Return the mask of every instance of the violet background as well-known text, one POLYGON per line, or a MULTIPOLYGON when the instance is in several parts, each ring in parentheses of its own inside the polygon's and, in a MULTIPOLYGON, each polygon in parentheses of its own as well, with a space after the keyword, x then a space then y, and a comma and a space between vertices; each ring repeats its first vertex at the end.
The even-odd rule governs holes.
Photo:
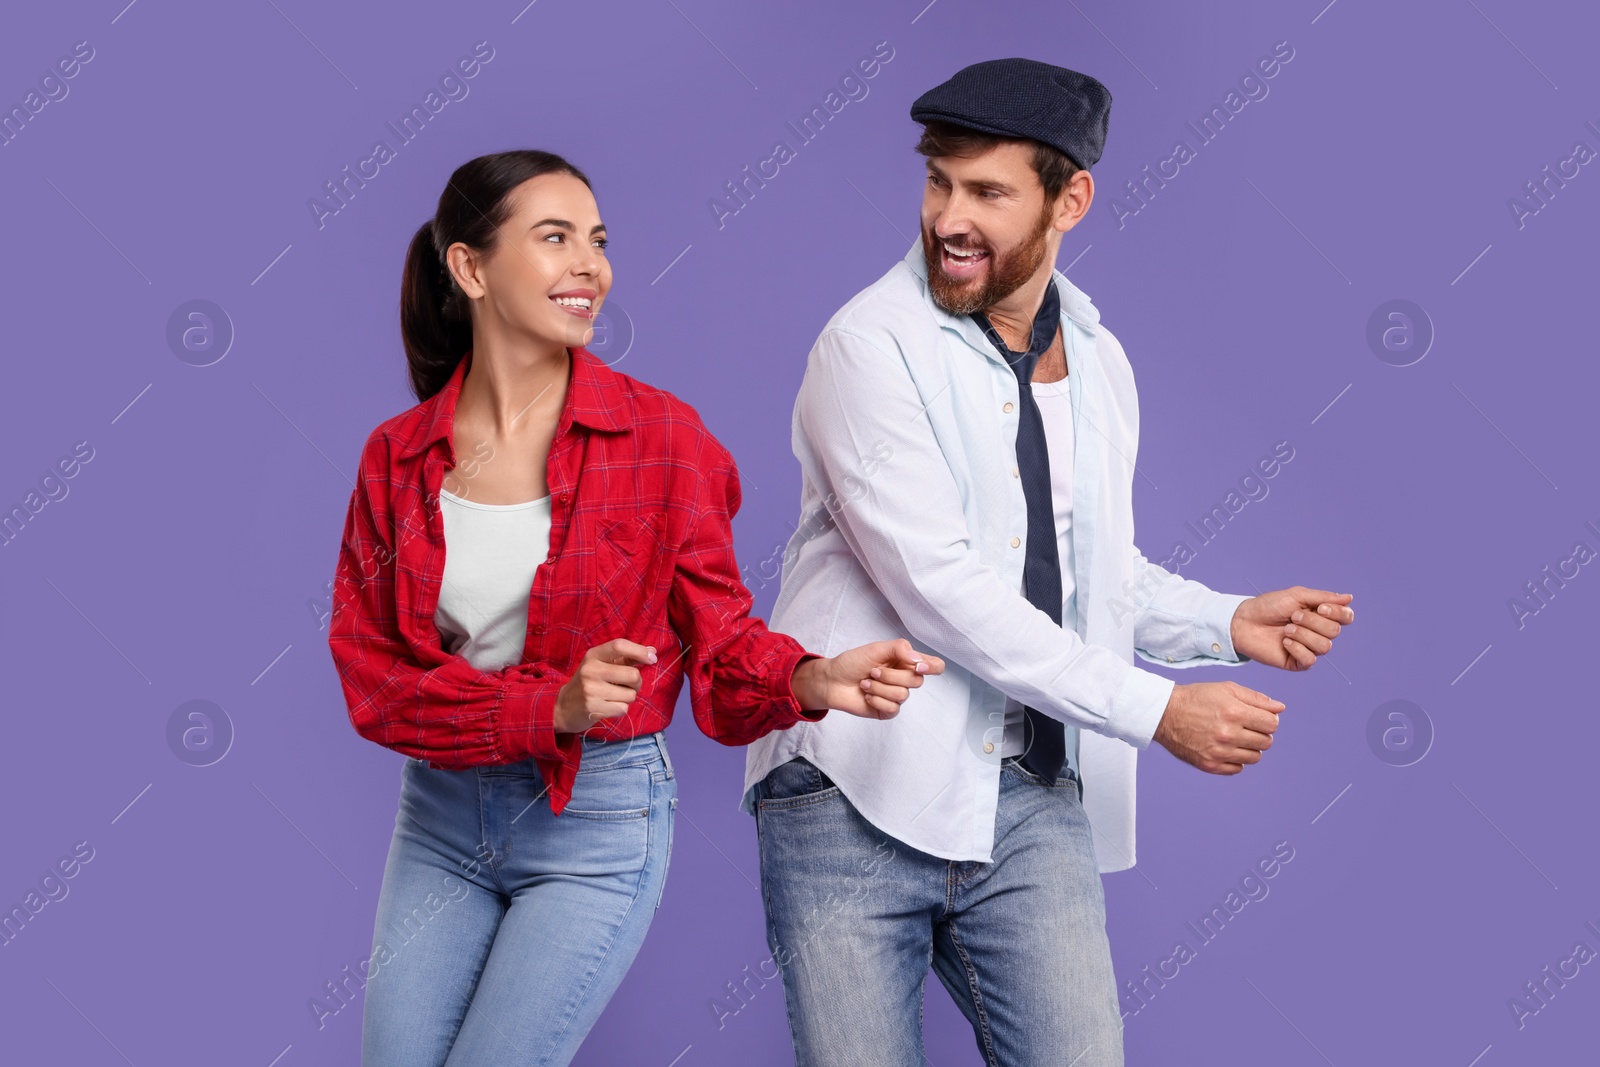
MULTIPOLYGON (((0 1040, 7 1062, 311 1065, 357 1062, 360 999, 317 1028, 307 1002, 366 955, 403 761, 350 729, 320 619, 361 444, 373 426, 410 405, 395 315, 401 254, 453 167, 482 152, 537 146, 564 153, 590 173, 611 231, 618 368, 691 401, 740 462, 746 490, 736 538, 763 613, 777 591, 753 572, 793 528, 799 491, 787 424, 807 349, 830 313, 902 256, 916 231, 921 171, 909 101, 968 62, 1019 54, 1095 73, 1116 97, 1092 215, 1066 238, 1060 264, 1091 296, 1132 357, 1144 407, 1137 513, 1140 547, 1156 560, 1281 440, 1295 456, 1183 572, 1234 593, 1304 584, 1354 592, 1358 619, 1313 672, 1184 672, 1181 681, 1237 679, 1288 702, 1269 758, 1232 780, 1203 776, 1154 748, 1141 759, 1140 866, 1104 880, 1118 979, 1132 979, 1185 938, 1198 954, 1125 1021, 1128 1063, 1543 1065, 1594 1056, 1600 975, 1587 965, 1520 1030, 1506 1002, 1584 941, 1600 950, 1600 869, 1593 826, 1595 567, 1584 567, 1520 628, 1507 602, 1600 528, 1592 430, 1597 167, 1585 166, 1519 229, 1507 202, 1581 140, 1600 149, 1595 11, 1577 4, 1478 0, 1177 4, 652 0, 354 4, 94 1, 9 10, 0 44, 0 103, 10 106, 81 39, 96 55, 0 154, 10 256, 3 274, 7 394, 0 506, 9 510, 82 439, 95 455, 0 553, 0 647, 7 688, 0 907, 9 911, 78 840, 95 856, 0 953, 0 1040), (480 40, 495 58, 321 230, 306 203, 480 40), (882 40, 894 58, 722 229, 707 203, 882 40), (1282 40, 1294 59, 1124 227, 1108 204, 1282 40), (195 298, 220 304, 236 333, 226 357, 201 368, 179 360, 165 338, 169 315, 195 298), (1421 362, 1394 367, 1367 344, 1367 319, 1392 298, 1420 304, 1436 336, 1421 362), (234 734, 224 759, 200 768, 177 758, 167 723, 191 699, 219 704, 234 734), (1369 718, 1388 700, 1413 701, 1434 735, 1421 761, 1397 767, 1368 738, 1369 718), (1187 930, 1281 840, 1295 856, 1209 945, 1187 930)), ((780 987, 769 982, 720 1025, 710 1003, 765 957, 753 820, 736 810, 744 754, 709 742, 682 707, 669 736, 683 791, 670 880, 649 941, 576 1062, 698 1065, 792 1062, 780 987)), ((971 1032, 935 979, 927 988, 927 1051, 934 1067, 979 1064, 971 1032)))

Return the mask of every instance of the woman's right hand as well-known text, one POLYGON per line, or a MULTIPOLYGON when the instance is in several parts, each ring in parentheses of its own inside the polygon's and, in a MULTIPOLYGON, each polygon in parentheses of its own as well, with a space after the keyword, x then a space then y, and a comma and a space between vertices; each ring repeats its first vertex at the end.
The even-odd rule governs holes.
POLYGON ((642 679, 641 673, 633 664, 652 664, 656 662, 656 650, 624 639, 616 639, 591 648, 585 654, 577 669, 559 692, 555 712, 555 732, 560 733, 582 733, 598 721, 623 715, 638 692, 642 679))
POLYGON ((908 640, 902 638, 874 642, 845 651, 832 658, 813 658, 802 661, 796 668, 791 680, 791 688, 798 703, 805 710, 836 709, 857 716, 879 719, 893 718, 910 695, 910 689, 922 686, 924 676, 942 674, 946 665, 941 658, 916 651, 908 640))

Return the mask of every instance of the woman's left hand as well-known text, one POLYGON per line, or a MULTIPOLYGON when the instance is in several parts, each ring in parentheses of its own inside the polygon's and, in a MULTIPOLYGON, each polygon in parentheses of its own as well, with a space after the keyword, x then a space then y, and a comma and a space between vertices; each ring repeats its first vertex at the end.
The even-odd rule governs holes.
POLYGON ((806 710, 829 708, 868 718, 885 719, 894 717, 913 689, 921 686, 924 676, 943 673, 943 659, 916 651, 908 640, 898 639, 866 644, 832 657, 806 660, 795 669, 791 685, 797 701, 806 710))

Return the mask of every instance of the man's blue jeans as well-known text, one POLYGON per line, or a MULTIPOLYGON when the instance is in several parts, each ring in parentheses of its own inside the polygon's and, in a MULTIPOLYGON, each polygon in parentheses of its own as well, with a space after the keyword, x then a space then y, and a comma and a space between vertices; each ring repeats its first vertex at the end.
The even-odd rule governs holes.
POLYGON ((757 788, 760 867, 770 946, 781 972, 798 1067, 922 1067, 922 1008, 925 980, 930 964, 972 1025, 985 1064, 1018 1067, 1118 1067, 1123 1063, 1121 1021, 1106 930, 1103 894, 1077 780, 1063 777, 1052 787, 1009 758, 1002 766, 993 863, 949 861, 923 853, 885 835, 867 822, 818 768, 798 757, 774 769, 757 788))
POLYGON ((399 809, 379 898, 364 1013, 362 1063, 374 1067, 552 1067, 568 1063, 632 963, 660 902, 668 866, 677 785, 660 733, 614 742, 586 740, 570 805, 553 817, 542 778, 532 760, 460 771, 430 768, 425 761, 409 759, 403 769, 399 809))

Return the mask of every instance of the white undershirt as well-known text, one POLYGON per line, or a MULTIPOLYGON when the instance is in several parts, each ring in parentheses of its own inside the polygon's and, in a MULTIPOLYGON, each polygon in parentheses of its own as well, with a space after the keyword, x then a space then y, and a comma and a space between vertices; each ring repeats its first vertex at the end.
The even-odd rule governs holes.
POLYGON ((445 651, 463 656, 478 670, 489 671, 520 663, 526 638, 530 595, 535 571, 547 556, 551 519, 550 496, 511 505, 492 505, 467 500, 440 489, 445 532, 446 560, 435 619, 445 651))
MULTIPOLYGON (((1063 598, 1063 619, 1067 618, 1065 608, 1072 600, 1075 591, 1073 546, 1071 529, 1074 452, 1074 430, 1068 377, 1055 382, 1031 382, 1032 392, 1040 412, 1047 442, 1063 598)), ((1008 697, 1005 704, 1004 737, 1001 750, 1002 757, 1019 756, 1024 750, 1024 706, 1008 697)))

